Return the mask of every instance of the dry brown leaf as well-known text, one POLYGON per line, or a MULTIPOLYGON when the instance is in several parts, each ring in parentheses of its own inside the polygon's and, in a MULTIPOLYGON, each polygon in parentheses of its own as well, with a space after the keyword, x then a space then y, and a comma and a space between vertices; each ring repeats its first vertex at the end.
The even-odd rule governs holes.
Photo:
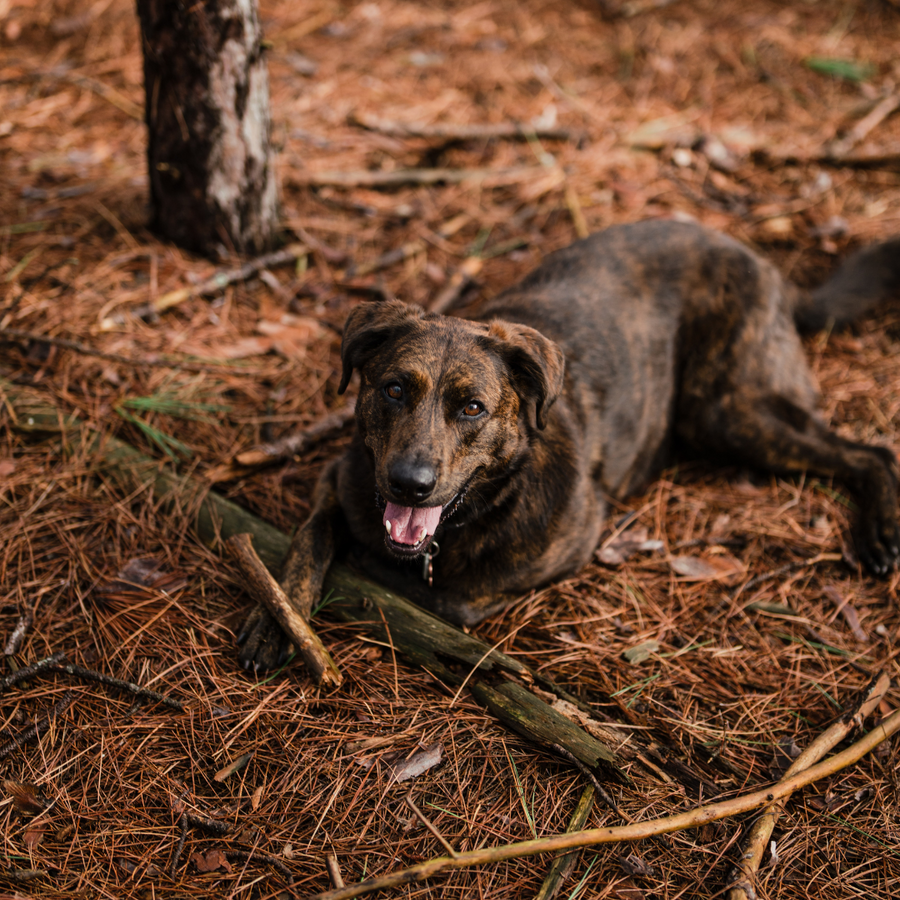
POLYGON ((204 853, 196 852, 192 854, 191 859, 195 866, 198 873, 208 873, 221 869, 229 874, 233 869, 225 854, 222 850, 214 849, 204 853))
POLYGON ((426 747, 409 758, 398 763, 393 770, 393 777, 395 782, 403 782, 418 777, 426 771, 440 764, 443 758, 443 748, 440 742, 426 747))
POLYGON ((6 779, 3 783, 4 788, 11 798, 15 809, 20 813, 26 815, 36 815, 47 809, 50 803, 43 795, 41 790, 36 784, 6 779))
POLYGON ((262 319, 257 323, 256 329, 258 333, 270 339, 272 349, 284 356, 291 357, 304 356, 308 345, 323 333, 323 328, 314 318, 297 316, 289 314, 283 314, 277 321, 262 319))
POLYGON ((869 638, 867 633, 861 626, 856 609, 834 586, 829 585, 824 588, 824 592, 835 605, 837 609, 843 616, 855 637, 862 642, 867 642, 869 638))
POLYGON ((30 824, 26 829, 23 836, 23 841, 26 847, 31 851, 35 850, 41 842, 47 831, 47 827, 46 823, 30 824))
POLYGON ((244 754, 215 773, 213 777, 216 782, 223 782, 233 774, 241 769, 253 758, 255 751, 251 751, 244 754))
POLYGON ((735 558, 727 554, 705 558, 689 556, 681 556, 673 557, 670 561, 670 566, 676 574, 689 581, 696 581, 726 579, 738 575, 744 571, 742 564, 735 558))
POLYGON ((664 547, 662 541, 654 540, 648 540, 648 531, 646 527, 638 526, 621 533, 608 542, 597 554, 598 561, 607 565, 621 565, 629 558, 639 552, 648 552, 660 550, 664 547))
POLYGON ((16 468, 16 464, 14 460, 10 459, 0 459, 0 477, 7 477, 13 474, 16 468))
POLYGON ((654 639, 650 639, 642 642, 624 651, 623 655, 627 661, 633 665, 637 665, 651 657, 654 653, 658 653, 660 649, 660 643, 654 639))

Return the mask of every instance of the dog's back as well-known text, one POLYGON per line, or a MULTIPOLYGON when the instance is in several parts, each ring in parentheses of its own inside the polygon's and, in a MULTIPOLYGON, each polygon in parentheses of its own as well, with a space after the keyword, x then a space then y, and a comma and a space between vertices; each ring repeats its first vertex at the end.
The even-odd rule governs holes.
POLYGON ((900 288, 900 238, 870 247, 850 257, 831 282, 810 293, 784 281, 773 265, 729 236, 689 223, 653 220, 607 229, 552 254, 522 282, 476 308, 475 319, 499 318, 527 323, 558 342, 563 349, 577 395, 569 398, 582 408, 583 420, 596 426, 584 436, 602 468, 603 489, 614 496, 638 490, 656 473, 675 435, 704 450, 710 450, 710 400, 733 388, 753 404, 772 393, 809 412, 817 404, 818 390, 804 358, 797 327, 808 329, 853 319, 900 288))

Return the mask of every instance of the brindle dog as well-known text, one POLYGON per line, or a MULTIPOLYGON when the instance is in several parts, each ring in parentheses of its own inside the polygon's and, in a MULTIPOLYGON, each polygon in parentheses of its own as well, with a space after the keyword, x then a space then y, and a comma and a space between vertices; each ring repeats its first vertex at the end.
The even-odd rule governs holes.
MULTIPOLYGON (((785 474, 809 470, 841 479, 855 489, 860 513, 855 535, 859 557, 870 571, 881 576, 896 564, 900 550, 897 510, 897 463, 891 450, 841 439, 816 415, 817 385, 805 361, 798 331, 846 322, 900 288, 900 237, 871 247, 850 258, 827 285, 807 293, 785 282, 772 265, 729 237, 697 226, 663 220, 608 229, 552 254, 517 286, 479 305, 470 319, 433 315, 398 301, 363 304, 350 313, 343 336, 341 392, 356 368, 361 376, 355 439, 345 456, 327 468, 316 490, 312 515, 293 542, 282 583, 296 608, 308 615, 335 551, 347 552, 375 579, 456 623, 475 623, 524 592, 578 569, 591 559, 606 519, 608 500, 637 492, 659 471, 675 438, 714 456, 785 474)), ((287 642, 266 611, 252 613, 240 637, 244 665, 268 669, 283 661, 287 642)))

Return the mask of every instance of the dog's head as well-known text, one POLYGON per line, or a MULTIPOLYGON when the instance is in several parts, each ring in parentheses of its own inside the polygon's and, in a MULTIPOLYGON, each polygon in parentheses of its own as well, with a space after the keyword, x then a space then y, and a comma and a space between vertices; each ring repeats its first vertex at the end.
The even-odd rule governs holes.
POLYGON ((399 301, 362 304, 352 312, 343 331, 341 393, 345 390, 354 369, 360 371, 361 383, 357 409, 358 428, 373 459, 377 489, 385 502, 384 520, 387 547, 399 556, 416 556, 426 549, 441 520, 453 514, 469 494, 474 497, 505 474, 526 452, 534 432, 545 428, 550 408, 562 389, 565 358, 557 345, 530 327, 502 321, 482 323, 430 314, 399 301))

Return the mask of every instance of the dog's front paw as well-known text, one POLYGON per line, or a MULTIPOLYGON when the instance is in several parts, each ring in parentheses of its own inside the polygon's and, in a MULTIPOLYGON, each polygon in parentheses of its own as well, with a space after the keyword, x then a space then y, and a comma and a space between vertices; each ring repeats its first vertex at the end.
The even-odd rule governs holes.
POLYGON ((858 525, 856 535, 856 547, 861 562, 870 573, 879 577, 884 577, 896 568, 900 559, 900 528, 895 514, 874 514, 870 511, 864 513, 858 525))
POLYGON ((245 669, 258 673, 280 667, 288 660, 292 647, 290 641, 274 618, 264 606, 258 605, 251 612, 245 621, 238 635, 239 659, 245 669))

